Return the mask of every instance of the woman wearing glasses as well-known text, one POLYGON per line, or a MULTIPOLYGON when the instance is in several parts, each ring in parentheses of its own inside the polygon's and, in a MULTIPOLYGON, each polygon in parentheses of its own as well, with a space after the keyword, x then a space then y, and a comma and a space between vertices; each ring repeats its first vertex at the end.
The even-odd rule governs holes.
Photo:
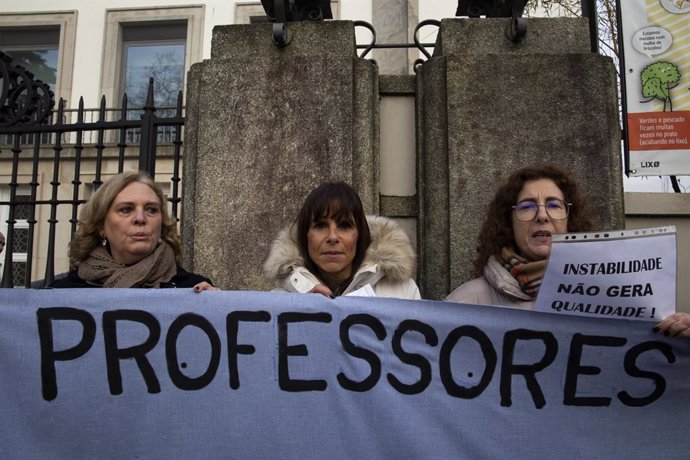
POLYGON ((507 306, 528 309, 532 307, 541 283, 550 251, 552 234, 591 231, 592 221, 581 192, 572 176, 556 166, 544 165, 523 168, 512 173, 497 191, 490 205, 478 239, 478 255, 474 262, 475 273, 478 278, 465 283, 453 291, 446 300, 464 303, 507 306))
MULTIPOLYGON (((514 172, 498 190, 489 207, 478 241, 478 256, 474 262, 477 278, 461 285, 450 294, 446 300, 464 303, 487 305, 496 305, 530 309, 538 292, 551 248, 551 235, 562 233, 591 231, 592 224, 591 217, 579 188, 571 175, 552 165, 525 167, 514 172)), ((690 338, 690 313, 676 312, 654 326, 654 331, 669 336, 690 338)))

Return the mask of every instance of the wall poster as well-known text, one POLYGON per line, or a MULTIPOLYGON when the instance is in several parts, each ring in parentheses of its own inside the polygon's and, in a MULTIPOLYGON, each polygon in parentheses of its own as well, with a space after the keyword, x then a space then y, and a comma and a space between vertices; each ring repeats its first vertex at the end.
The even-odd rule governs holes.
POLYGON ((660 175, 690 175, 690 0, 627 0, 618 2, 620 14, 622 61, 621 65, 626 129, 626 163, 629 174, 633 176, 660 175))

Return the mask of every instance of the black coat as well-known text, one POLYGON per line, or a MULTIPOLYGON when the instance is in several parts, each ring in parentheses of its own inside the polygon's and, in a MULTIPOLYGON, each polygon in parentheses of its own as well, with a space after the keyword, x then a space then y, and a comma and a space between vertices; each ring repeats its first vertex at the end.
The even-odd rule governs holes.
MULTIPOLYGON (((176 274, 169 282, 161 283, 160 288, 190 288, 201 282, 205 281, 212 284, 210 279, 194 273, 188 272, 178 265, 176 274)), ((49 288, 98 288, 103 287, 88 283, 78 276, 77 270, 71 270, 65 278, 56 279, 49 288)))

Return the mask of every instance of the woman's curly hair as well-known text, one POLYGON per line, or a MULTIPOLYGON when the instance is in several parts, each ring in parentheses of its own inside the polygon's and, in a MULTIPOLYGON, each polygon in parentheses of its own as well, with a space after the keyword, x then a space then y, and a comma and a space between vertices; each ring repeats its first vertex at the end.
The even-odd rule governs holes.
POLYGON ((171 217, 166 206, 167 201, 164 194, 147 173, 139 171, 140 172, 123 172, 108 179, 99 187, 80 212, 77 230, 69 246, 70 269, 76 269, 103 240, 102 231, 108 211, 116 197, 125 187, 134 182, 138 182, 148 185, 160 199, 162 218, 161 238, 169 244, 173 249, 176 259, 180 259, 182 246, 180 237, 178 233, 176 220, 171 217))
POLYGON ((491 256, 500 254, 501 248, 515 246, 512 224, 512 214, 517 198, 525 183, 529 181, 541 179, 551 179, 562 192, 566 201, 571 204, 567 227, 569 232, 577 232, 590 231, 592 227, 592 216, 581 191, 572 175, 568 172, 554 165, 547 164, 524 167, 512 173, 498 189, 487 210, 486 217, 479 234, 477 247, 478 255, 474 262, 475 276, 481 276, 485 265, 491 256))

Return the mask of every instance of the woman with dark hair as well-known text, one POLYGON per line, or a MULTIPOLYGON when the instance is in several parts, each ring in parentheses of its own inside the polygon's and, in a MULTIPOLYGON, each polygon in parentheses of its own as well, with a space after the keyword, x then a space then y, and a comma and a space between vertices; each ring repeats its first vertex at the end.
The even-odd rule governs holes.
POLYGON ((478 278, 461 285, 446 298, 450 301, 486 305, 499 305, 530 309, 538 291, 551 248, 551 235, 569 232, 584 232, 592 229, 592 220, 581 191, 572 176, 563 170, 552 165, 526 167, 513 172, 498 189, 490 205, 478 239, 478 255, 474 262, 475 274, 478 278))
POLYGON ((77 231, 69 247, 70 269, 68 276, 54 281, 51 288, 92 288, 96 287, 139 288, 193 287, 196 292, 215 289, 208 278, 185 271, 178 263, 181 253, 181 242, 175 220, 168 215, 165 197, 161 190, 145 172, 124 172, 110 178, 96 191, 81 211, 77 231))
POLYGON ((280 232, 272 247, 263 267, 264 277, 277 285, 281 289, 289 292, 318 293, 332 297, 356 292, 385 297, 420 299, 419 291, 413 279, 415 264, 415 255, 406 233, 393 221, 384 217, 366 216, 360 198, 348 183, 323 183, 309 194, 294 224, 280 232))

